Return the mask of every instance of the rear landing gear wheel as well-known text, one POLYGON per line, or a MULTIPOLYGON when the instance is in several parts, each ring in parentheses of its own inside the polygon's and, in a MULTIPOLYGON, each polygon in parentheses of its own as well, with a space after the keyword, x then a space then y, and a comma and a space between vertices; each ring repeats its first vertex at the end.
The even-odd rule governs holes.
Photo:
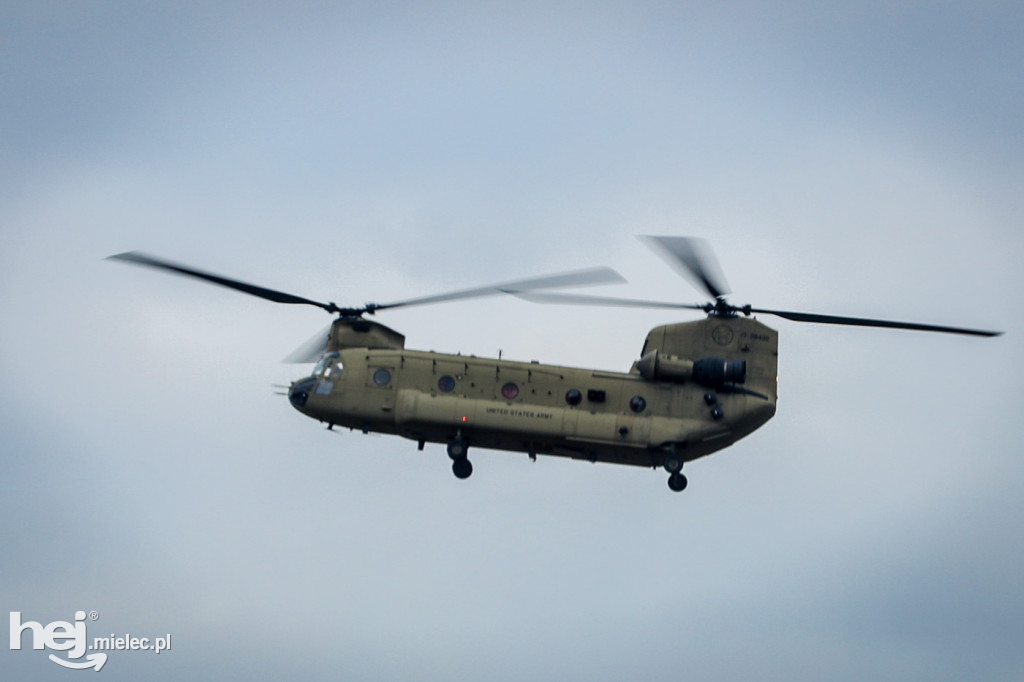
POLYGON ((455 476, 460 479, 467 479, 472 474, 473 468, 471 463, 467 458, 464 457, 453 460, 452 469, 455 476))
POLYGON ((664 455, 663 464, 666 471, 672 474, 676 474, 682 470, 684 463, 682 456, 676 452, 675 447, 664 455))
POLYGON ((686 476, 680 473, 672 473, 668 480, 668 484, 671 490, 675 492, 682 492, 687 486, 688 482, 686 476))

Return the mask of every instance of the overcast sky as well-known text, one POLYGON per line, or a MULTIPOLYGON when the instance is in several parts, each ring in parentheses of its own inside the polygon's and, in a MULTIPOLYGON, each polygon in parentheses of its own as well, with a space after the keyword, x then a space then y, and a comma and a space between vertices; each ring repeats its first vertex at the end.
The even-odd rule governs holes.
MULTIPOLYGON (((0 2, 0 613, 46 624, 96 610, 88 635, 173 636, 168 653, 110 652, 103 679, 584 680, 1024 680, 1022 337, 1024 333, 1024 12, 1018 2, 812 2, 432 3, 230 3, 0 2), (688 465, 689 489, 671 494, 663 472, 474 450, 472 479, 456 481, 442 446, 322 429, 273 392, 309 369, 278 361, 330 321, 316 308, 276 305, 213 286, 101 260, 131 248, 318 300, 353 306, 602 264, 630 280, 600 293, 699 303, 702 296, 642 245, 635 234, 697 235, 710 240, 739 304, 1000 329, 997 340, 763 321, 781 332, 779 414, 761 430, 721 453, 688 465)), ((626 371, 652 326, 694 318, 660 311, 557 307, 501 298, 379 313, 378 319, 406 334, 408 347, 626 371)), ((0 678, 62 680, 70 676, 40 651, 0 649, 0 678)))

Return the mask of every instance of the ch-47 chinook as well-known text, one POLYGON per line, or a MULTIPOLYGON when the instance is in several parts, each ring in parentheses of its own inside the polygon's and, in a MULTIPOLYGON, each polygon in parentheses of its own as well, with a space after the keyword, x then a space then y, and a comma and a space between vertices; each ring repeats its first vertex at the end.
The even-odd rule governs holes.
POLYGON ((725 299, 728 287, 704 241, 686 237, 645 237, 646 243, 714 300, 703 305, 591 296, 541 290, 625 281, 611 269, 601 268, 528 279, 391 303, 345 308, 237 281, 131 251, 110 258, 190 276, 279 303, 314 305, 338 316, 329 328, 292 354, 287 361, 316 363, 313 373, 291 383, 287 396, 296 410, 329 426, 401 436, 417 442, 420 450, 427 442, 446 444, 454 475, 462 480, 473 474, 468 452, 473 447, 567 457, 574 459, 666 469, 671 491, 685 489, 684 463, 723 449, 766 423, 776 412, 778 333, 751 316, 764 313, 795 321, 990 336, 1001 332, 893 321, 734 306, 725 299), (405 336, 364 316, 392 308, 457 300, 500 293, 512 294, 534 302, 702 310, 706 319, 654 327, 648 334, 639 357, 626 373, 420 351, 405 349, 405 336))

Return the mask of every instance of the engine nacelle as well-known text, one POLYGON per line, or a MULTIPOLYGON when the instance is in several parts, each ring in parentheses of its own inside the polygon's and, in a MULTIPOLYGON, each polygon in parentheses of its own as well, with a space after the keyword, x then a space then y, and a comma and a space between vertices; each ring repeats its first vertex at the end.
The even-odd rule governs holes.
POLYGON ((656 351, 643 356, 636 364, 637 371, 647 380, 681 383, 692 381, 706 388, 717 388, 725 384, 744 384, 746 377, 746 364, 745 360, 729 361, 719 358, 702 358, 695 361, 662 354, 656 351))

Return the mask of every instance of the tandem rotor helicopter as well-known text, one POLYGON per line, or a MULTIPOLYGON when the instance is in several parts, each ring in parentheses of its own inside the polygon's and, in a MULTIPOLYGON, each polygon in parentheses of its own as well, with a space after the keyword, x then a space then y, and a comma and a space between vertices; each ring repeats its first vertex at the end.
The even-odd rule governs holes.
POLYGON ((642 238, 668 262, 713 299, 705 304, 691 304, 602 297, 543 290, 625 281, 610 268, 598 268, 533 278, 390 303, 347 308, 249 284, 135 252, 113 255, 112 259, 189 276, 278 303, 311 305, 337 316, 329 328, 292 354, 285 361, 316 364, 311 374, 291 383, 287 398, 297 411, 328 425, 401 436, 416 442, 421 451, 427 442, 445 444, 455 477, 466 480, 474 469, 468 457, 470 447, 525 452, 534 460, 538 454, 667 470, 669 489, 678 492, 687 487, 683 464, 725 448, 764 425, 776 412, 778 333, 752 317, 756 314, 772 315, 793 321, 938 332, 990 337, 1002 332, 894 321, 734 306, 724 298, 730 292, 705 241, 688 237, 660 236, 642 238), (405 336, 366 317, 383 310, 500 294, 511 294, 533 302, 696 310, 706 313, 706 319, 659 326, 649 331, 639 357, 625 373, 405 349, 405 336))

